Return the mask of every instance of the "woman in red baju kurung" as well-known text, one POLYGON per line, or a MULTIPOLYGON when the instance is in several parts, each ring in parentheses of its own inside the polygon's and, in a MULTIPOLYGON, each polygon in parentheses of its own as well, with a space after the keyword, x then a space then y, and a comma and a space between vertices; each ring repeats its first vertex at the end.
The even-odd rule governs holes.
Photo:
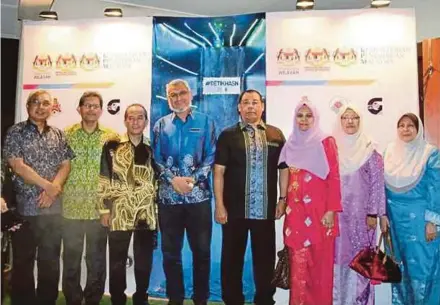
POLYGON ((319 126, 319 115, 307 98, 303 98, 295 110, 295 119, 293 131, 282 151, 280 157, 280 167, 282 171, 280 177, 281 198, 286 200, 284 231, 284 241, 289 250, 291 282, 290 297, 290 305, 332 305, 333 273, 335 238, 339 233, 337 213, 342 211, 337 149, 334 138, 324 135, 319 126))

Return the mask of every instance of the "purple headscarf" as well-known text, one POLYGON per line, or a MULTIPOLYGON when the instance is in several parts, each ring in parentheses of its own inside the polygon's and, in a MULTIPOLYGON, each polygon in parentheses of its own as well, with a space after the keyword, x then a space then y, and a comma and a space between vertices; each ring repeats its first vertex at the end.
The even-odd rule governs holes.
POLYGON ((322 141, 329 136, 323 133, 319 125, 319 114, 311 102, 305 97, 303 97, 295 109, 294 115, 293 130, 282 150, 279 159, 279 163, 285 162, 290 167, 294 167, 308 171, 322 179, 326 178, 329 172, 329 165, 322 141), (301 131, 296 122, 296 116, 300 108, 305 105, 312 111, 314 118, 314 124, 306 131, 301 131))

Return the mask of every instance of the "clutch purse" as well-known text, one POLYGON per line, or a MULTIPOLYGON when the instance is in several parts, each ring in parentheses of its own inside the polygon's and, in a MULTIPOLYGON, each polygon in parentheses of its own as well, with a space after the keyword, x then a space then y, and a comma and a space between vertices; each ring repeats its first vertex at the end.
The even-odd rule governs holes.
POLYGON ((379 240, 379 244, 375 247, 371 247, 371 239, 369 246, 359 251, 349 264, 350 268, 368 279, 388 283, 399 283, 402 278, 401 271, 394 258, 392 245, 390 235, 387 233, 381 233, 379 240), (391 253, 391 256, 380 250, 383 240, 385 240, 391 253))
POLYGON ((288 249, 289 248, 285 247, 277 253, 279 259, 276 266, 273 277, 271 282, 273 286, 283 289, 287 289, 286 290, 290 289, 290 273, 289 258, 288 249))

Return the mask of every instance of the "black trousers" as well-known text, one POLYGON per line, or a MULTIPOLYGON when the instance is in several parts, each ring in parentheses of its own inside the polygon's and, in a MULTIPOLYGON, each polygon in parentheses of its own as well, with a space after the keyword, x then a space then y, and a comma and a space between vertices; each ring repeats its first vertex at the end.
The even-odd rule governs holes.
POLYGON ((12 234, 13 260, 13 265, 11 283, 12 287, 11 296, 11 305, 18 305, 30 304, 43 305, 55 305, 58 295, 58 287, 60 272, 61 225, 61 215, 45 215, 39 216, 22 217, 29 222, 24 225, 17 231, 12 234), (35 291, 34 269, 34 265, 36 253, 37 253, 37 287, 35 291))
POLYGON ((161 236, 163 259, 163 264, 166 280, 166 288, 168 297, 173 304, 182 304, 185 297, 182 263, 182 253, 185 231, 187 235, 189 245, 192 252, 193 260, 193 294, 192 298, 196 304, 205 304, 209 298, 210 292, 209 284, 210 274, 210 254, 212 230, 212 212, 211 203, 208 201, 203 203, 176 205, 159 205, 159 219, 161 231, 161 236))
POLYGON ((3 304, 4 297, 5 291, 5 281, 6 281, 5 277, 5 273, 6 265, 9 254, 9 247, 7 239, 9 238, 9 233, 5 232, 2 232, 1 241, 1 292, 1 304, 3 304))
POLYGON ((254 301, 255 305, 274 305, 273 296, 275 292, 275 288, 271 283, 274 270, 275 260, 275 224, 273 220, 230 219, 222 228, 223 233, 222 244, 221 270, 222 297, 226 305, 244 305, 243 286, 242 282, 244 258, 247 243, 248 233, 250 231, 253 262, 253 267, 254 279, 256 290, 254 301))
POLYGON ((128 250, 132 234, 133 236, 134 272, 136 284, 136 291, 133 296, 133 305, 143 305, 148 304, 148 296, 147 291, 149 286, 152 263, 153 250, 155 245, 155 232, 148 230, 136 230, 134 231, 113 231, 109 233, 109 252, 110 288, 111 300, 113 305, 122 305, 126 304, 126 296, 125 292, 126 286, 126 269, 133 267, 127 265, 127 262, 133 262, 133 258, 128 258, 128 250))
POLYGON ((82 300, 85 299, 86 305, 98 305, 104 293, 106 276, 106 257, 107 235, 107 229, 102 226, 98 220, 74 220, 64 218, 62 234, 63 242, 63 282, 62 286, 67 305, 81 305, 82 300), (83 254, 84 242, 84 236, 86 239, 86 249, 85 258, 87 269, 87 280, 84 292, 80 284, 81 274, 81 266, 83 254))

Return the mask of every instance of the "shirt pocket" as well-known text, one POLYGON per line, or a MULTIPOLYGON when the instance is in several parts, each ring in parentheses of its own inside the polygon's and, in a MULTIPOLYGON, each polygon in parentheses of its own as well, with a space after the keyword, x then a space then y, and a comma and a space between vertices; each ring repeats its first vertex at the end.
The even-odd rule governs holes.
POLYGON ((278 147, 280 147, 280 143, 271 141, 268 141, 267 143, 268 147, 280 148, 278 147))
POLYGON ((59 165, 63 160, 64 162, 65 152, 65 147, 61 141, 57 136, 53 135, 51 137, 47 138, 44 149, 46 155, 51 157, 49 159, 53 165, 59 165))
POLYGON ((274 162, 277 166, 279 157, 280 152, 280 148, 281 146, 279 142, 268 141, 267 143, 268 157, 268 161, 269 163, 274 162))
POLYGON ((47 150, 55 151, 55 149, 57 153, 61 151, 61 143, 60 138, 57 134, 53 133, 49 133, 42 139, 40 140, 44 141, 44 145, 46 146, 47 150))
POLYGON ((200 150, 203 146, 204 134, 204 130, 201 128, 190 128, 187 133, 185 137, 185 141, 184 146, 186 150, 191 148, 189 147, 194 147, 195 152, 196 151, 200 150))

